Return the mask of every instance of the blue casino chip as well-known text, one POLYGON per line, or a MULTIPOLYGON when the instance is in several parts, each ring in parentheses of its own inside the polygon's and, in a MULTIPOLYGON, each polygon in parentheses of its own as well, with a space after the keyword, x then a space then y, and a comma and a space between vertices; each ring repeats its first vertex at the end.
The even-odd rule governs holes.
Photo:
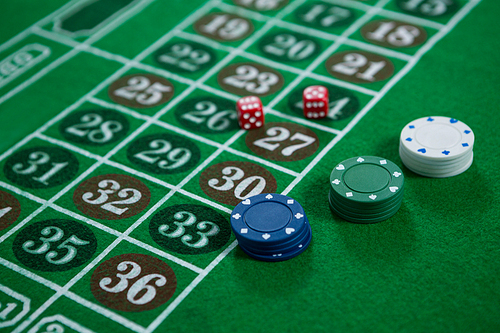
POLYGON ((245 253, 251 257, 258 260, 265 261, 282 261, 290 259, 300 254, 307 249, 309 245, 312 238, 311 228, 309 227, 306 234, 303 239, 300 240, 291 250, 285 251, 275 251, 271 254, 263 254, 252 252, 246 248, 240 246, 245 253))
POLYGON ((289 259, 303 252, 309 244, 312 236, 310 226, 306 215, 302 207, 296 200, 280 194, 270 193, 265 193, 248 198, 237 205, 231 214, 231 227, 243 251, 255 259, 270 261, 276 261, 289 259))

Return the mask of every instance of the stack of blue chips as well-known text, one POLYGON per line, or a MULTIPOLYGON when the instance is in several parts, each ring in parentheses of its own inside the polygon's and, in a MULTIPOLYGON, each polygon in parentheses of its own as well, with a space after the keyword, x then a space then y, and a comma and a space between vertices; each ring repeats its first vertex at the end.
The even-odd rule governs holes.
POLYGON ((312 237, 311 227, 302 206, 296 201, 288 196, 272 193, 264 193, 248 198, 237 205, 231 215, 231 226, 242 250, 252 258, 264 261, 281 261, 293 258, 303 252, 308 246, 312 237))

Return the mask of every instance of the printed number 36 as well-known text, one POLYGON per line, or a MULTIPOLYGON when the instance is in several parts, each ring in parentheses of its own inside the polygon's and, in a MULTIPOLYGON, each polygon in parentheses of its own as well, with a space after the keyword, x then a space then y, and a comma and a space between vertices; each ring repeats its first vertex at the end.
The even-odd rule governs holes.
POLYGON ((128 289, 127 294, 127 300, 134 305, 143 305, 152 301, 156 295, 156 288, 148 283, 154 280, 154 285, 161 287, 167 283, 166 277, 160 274, 149 274, 140 278, 129 287, 129 281, 138 277, 142 271, 141 266, 134 262, 130 261, 123 261, 117 265, 117 271, 124 272, 130 269, 128 273, 124 274, 118 273, 116 275, 120 280, 112 287, 110 286, 114 284, 112 278, 108 277, 103 278, 99 283, 100 288, 111 293, 121 293, 128 289))

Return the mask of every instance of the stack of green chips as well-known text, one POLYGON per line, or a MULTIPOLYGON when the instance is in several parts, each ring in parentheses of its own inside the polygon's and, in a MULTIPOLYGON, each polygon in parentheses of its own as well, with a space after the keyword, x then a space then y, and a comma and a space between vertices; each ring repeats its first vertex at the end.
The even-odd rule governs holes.
POLYGON ((330 184, 329 201, 331 210, 340 217, 348 221, 358 223, 374 223, 383 221, 391 217, 397 212, 401 205, 404 191, 404 176, 400 168, 392 162, 383 158, 372 156, 360 156, 351 158, 340 163, 333 169, 330 178, 330 184))

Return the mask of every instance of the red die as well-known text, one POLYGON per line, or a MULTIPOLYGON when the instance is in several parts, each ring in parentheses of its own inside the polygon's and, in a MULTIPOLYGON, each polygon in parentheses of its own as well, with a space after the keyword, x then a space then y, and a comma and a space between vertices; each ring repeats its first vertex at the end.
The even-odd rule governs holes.
POLYGON ((237 109, 239 126, 244 129, 254 129, 262 127, 264 123, 264 116, 262 103, 258 97, 252 96, 248 96, 239 99, 237 103, 237 109))
POLYGON ((329 96, 328 91, 325 87, 321 86, 311 86, 304 89, 303 94, 303 109, 305 117, 311 119, 323 118, 327 117, 329 109, 329 96))

